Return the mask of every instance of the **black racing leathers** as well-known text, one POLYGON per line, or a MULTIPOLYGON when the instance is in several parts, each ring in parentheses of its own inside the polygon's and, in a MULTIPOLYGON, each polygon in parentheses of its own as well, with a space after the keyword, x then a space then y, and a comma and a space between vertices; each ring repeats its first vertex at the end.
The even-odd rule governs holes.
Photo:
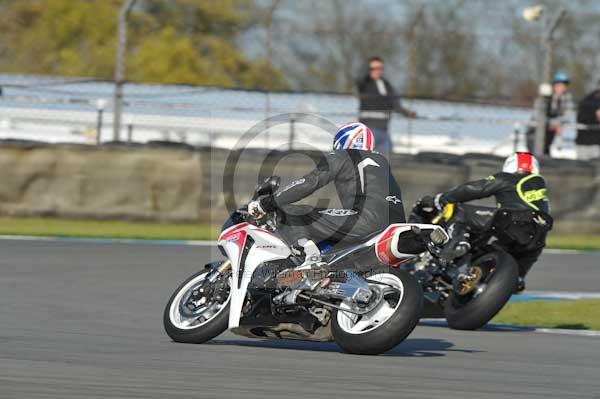
POLYGON ((358 150, 342 150, 325 154, 314 170, 277 191, 274 196, 261 198, 261 207, 266 210, 277 208, 283 211, 283 223, 286 227, 289 240, 297 240, 301 238, 309 238, 316 242, 327 240, 335 242, 346 241, 362 241, 367 236, 383 229, 392 223, 405 223, 405 216, 400 188, 393 176, 388 161, 380 153, 358 150), (343 209, 315 208, 305 205, 289 205, 306 197, 333 181, 343 209))
POLYGON ((492 196, 495 196, 498 208, 503 208, 523 210, 533 209, 548 214, 550 213, 550 207, 546 191, 546 183, 542 176, 535 174, 514 174, 501 172, 483 179, 465 183, 450 190, 444 193, 440 197, 441 204, 450 203, 460 203, 492 196))
MULTIPOLYGON (((535 174, 514 174, 501 172, 487 178, 466 183, 441 194, 439 198, 440 204, 453 203, 461 203, 488 197, 495 196, 498 208, 519 211, 536 211, 549 219, 550 208, 545 181, 542 176, 535 174)), ((534 230, 538 236, 532 238, 532 242, 521 245, 516 245, 511 248, 511 253, 518 262, 521 276, 524 277, 541 253, 545 244, 545 236, 547 231, 536 226, 534 230)), ((464 230, 459 226, 463 223, 470 227, 479 230, 485 227, 486 222, 490 221, 494 214, 495 209, 466 205, 462 205, 453 219, 457 233, 464 230)), ((531 225, 536 223, 532 218, 531 225)))

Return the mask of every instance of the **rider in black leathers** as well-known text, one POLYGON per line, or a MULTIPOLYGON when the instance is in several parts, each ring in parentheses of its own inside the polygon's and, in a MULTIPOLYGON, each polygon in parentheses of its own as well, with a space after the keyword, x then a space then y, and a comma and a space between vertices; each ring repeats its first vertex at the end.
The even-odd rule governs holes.
POLYGON ((296 242, 300 239, 310 239, 317 243, 326 240, 332 242, 355 242, 364 240, 366 236, 382 230, 391 223, 405 222, 401 191, 391 172, 389 163, 383 155, 372 151, 374 141, 371 131, 362 123, 350 123, 340 128, 334 141, 334 151, 326 154, 315 169, 303 177, 294 181, 271 196, 262 197, 254 204, 249 204, 249 211, 259 213, 268 212, 276 208, 281 209, 283 226, 282 233, 292 242, 296 242), (305 205, 289 205, 308 196, 330 182, 334 183, 343 209, 315 208, 305 205))
MULTIPOLYGON (((448 203, 458 204, 487 197, 494 196, 497 203, 497 207, 514 211, 531 211, 524 214, 530 215, 531 220, 529 224, 525 224, 529 238, 525 244, 512 246, 510 252, 517 261, 519 266, 519 292, 525 288, 524 278, 540 255, 545 245, 545 237, 551 226, 550 208, 545 179, 539 174, 539 167, 537 161, 530 153, 517 153, 507 159, 503 171, 483 179, 465 183, 446 192, 438 194, 435 198, 430 197, 422 199, 422 207, 434 207, 440 210, 448 203)), ((491 220, 497 209, 464 204, 456 208, 449 231, 453 237, 452 242, 460 247, 461 243, 468 243, 468 231, 483 231, 491 220)))

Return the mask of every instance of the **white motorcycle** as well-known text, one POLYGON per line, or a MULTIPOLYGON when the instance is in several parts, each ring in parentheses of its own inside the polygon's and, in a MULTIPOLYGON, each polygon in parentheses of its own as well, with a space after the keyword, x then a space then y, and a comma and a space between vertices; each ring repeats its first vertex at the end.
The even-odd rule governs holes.
MULTIPOLYGON (((302 265, 305 257, 301 249, 287 243, 277 232, 278 213, 268 214, 258 220, 249 215, 246 209, 239 209, 230 217, 218 239, 218 246, 227 259, 210 263, 179 286, 169 300, 164 312, 164 329, 175 342, 203 343, 217 336, 228 329, 235 334, 260 339, 295 339, 313 341, 334 341, 346 352, 358 354, 379 354, 391 349, 403 341, 417 325, 422 308, 423 294, 420 286, 409 273, 398 268, 400 264, 412 259, 415 255, 400 251, 403 242, 413 240, 416 233, 430 245, 442 244, 449 238, 440 226, 421 224, 392 224, 384 230, 368 237, 360 244, 332 248, 322 255, 322 262, 307 267, 302 265)), ((257 187, 253 198, 275 192, 279 185, 279 178, 268 179, 257 187)))

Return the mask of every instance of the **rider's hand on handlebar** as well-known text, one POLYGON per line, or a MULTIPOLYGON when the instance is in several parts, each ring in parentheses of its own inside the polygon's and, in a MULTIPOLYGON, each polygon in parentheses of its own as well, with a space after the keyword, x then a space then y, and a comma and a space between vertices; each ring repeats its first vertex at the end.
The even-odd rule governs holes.
POLYGON ((441 194, 437 194, 435 197, 427 196, 424 197, 419 200, 419 205, 421 209, 425 212, 430 213, 436 210, 440 213, 443 209, 445 204, 441 202, 441 194))
POLYGON ((259 219, 263 217, 266 213, 261 206, 260 201, 258 200, 256 201, 251 201, 248 205, 248 213, 255 218, 259 219))
POLYGON ((435 207, 435 205, 434 198, 430 196, 425 196, 418 201, 418 207, 423 211, 427 213, 430 213, 434 211, 435 207))
POLYGON ((434 205, 436 209, 440 212, 442 212, 446 203, 442 201, 442 193, 438 194, 434 197, 434 205))

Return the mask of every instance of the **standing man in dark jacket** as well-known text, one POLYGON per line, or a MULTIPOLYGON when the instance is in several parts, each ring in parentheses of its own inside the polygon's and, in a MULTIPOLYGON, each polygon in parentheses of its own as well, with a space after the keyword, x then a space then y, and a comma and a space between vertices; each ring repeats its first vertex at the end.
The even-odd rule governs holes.
POLYGON ((578 105, 577 118, 577 123, 584 126, 578 127, 576 140, 577 158, 583 160, 587 160, 596 158, 600 158, 600 81, 598 81, 597 88, 586 96, 578 105))
POLYGON ((400 100, 391 84, 384 78, 384 63, 382 59, 378 57, 373 57, 368 60, 369 71, 367 75, 358 82, 358 88, 360 103, 360 122, 370 127, 375 137, 375 150, 386 155, 390 153, 393 149, 388 130, 392 112, 397 112, 403 115, 411 118, 416 116, 416 112, 406 109, 401 105, 400 100))

